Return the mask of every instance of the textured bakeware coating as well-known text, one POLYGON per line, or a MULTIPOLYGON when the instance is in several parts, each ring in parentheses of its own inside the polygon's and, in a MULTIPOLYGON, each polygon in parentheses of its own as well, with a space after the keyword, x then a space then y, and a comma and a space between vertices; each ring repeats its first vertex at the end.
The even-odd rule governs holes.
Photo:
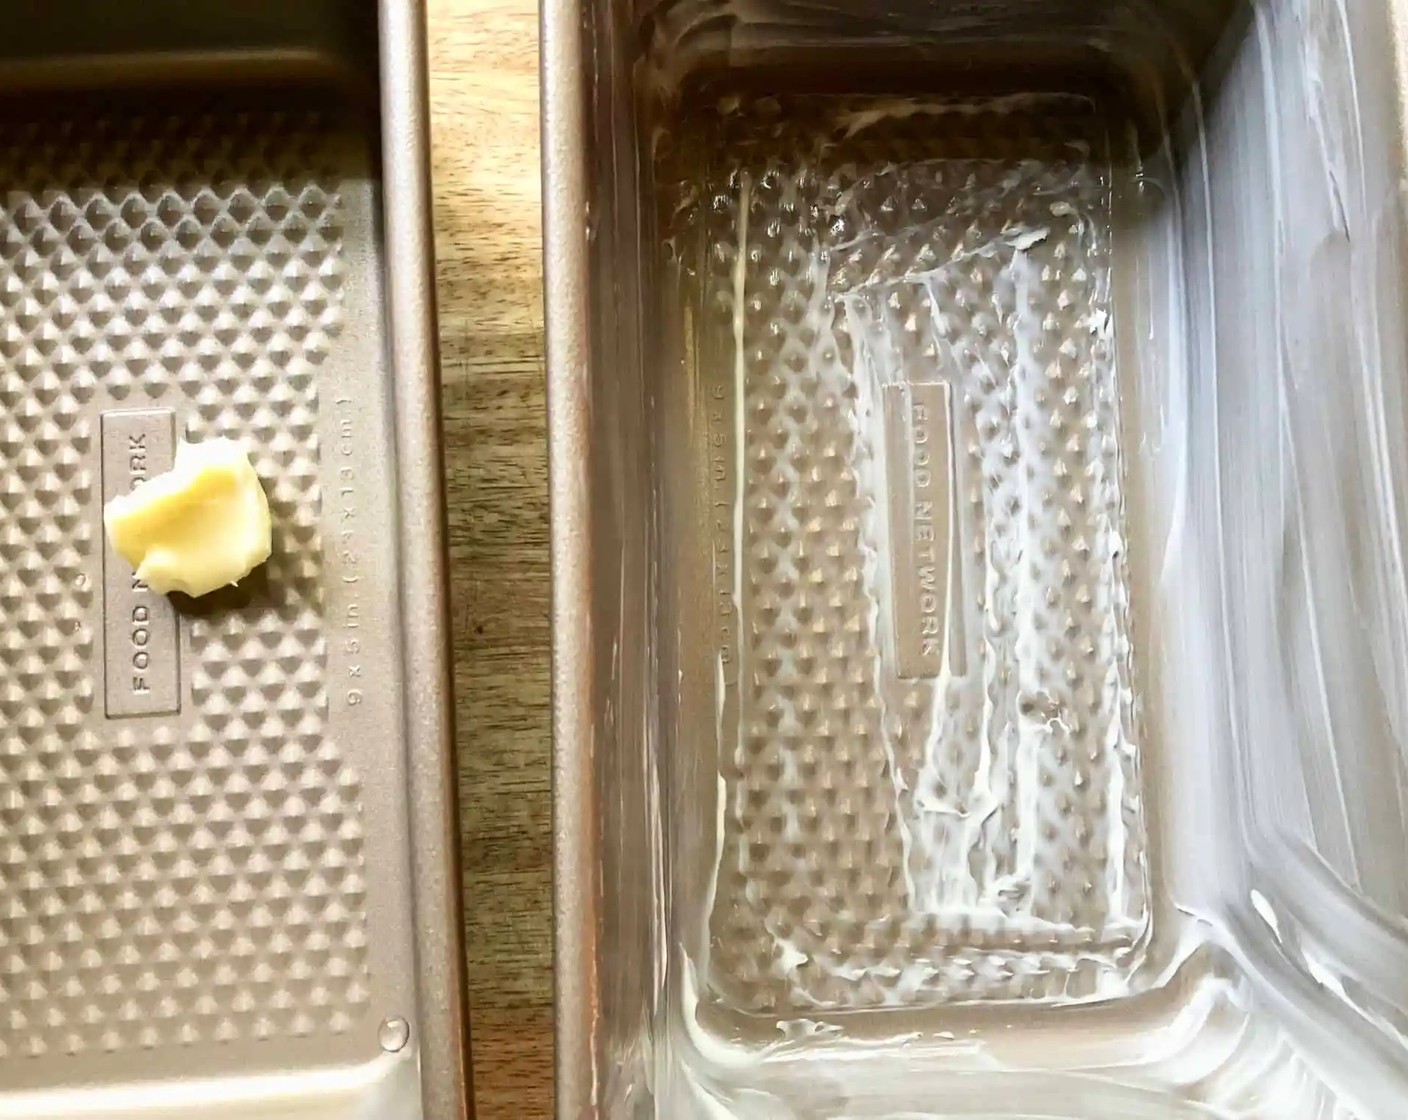
POLYGON ((698 335, 701 397, 738 416, 697 434, 700 446, 737 461, 743 489, 732 544, 740 565, 717 564, 714 602, 736 599, 737 640, 720 647, 723 727, 724 831, 711 924, 711 986, 744 1011, 798 1013, 960 1002, 1109 996, 1126 990, 1148 927, 1144 839, 1129 667, 1110 285, 1110 169, 1099 113, 1089 99, 1062 97, 925 105, 917 112, 765 100, 731 105, 702 151, 728 154, 687 190, 676 217, 704 260, 698 335), (882 391, 941 381, 952 391, 957 539, 949 672, 908 680, 897 672, 890 629, 908 588, 886 545, 887 520, 913 514, 888 500, 899 479, 880 414, 882 391))
MULTIPOLYGON (((0 459, 5 517, 0 522, 0 722, 6 729, 0 766, 0 1059, 152 1052, 154 1069, 213 1072, 231 1067, 216 1044, 301 1039, 324 1060, 372 1055, 387 999, 404 1000, 404 959, 384 954, 376 1007, 371 974, 366 769, 376 755, 353 731, 380 728, 395 744, 401 695, 393 672, 360 679, 364 663, 397 664, 394 612, 385 598, 390 559, 368 539, 391 509, 389 476, 346 446, 379 422, 386 397, 377 327, 347 328, 374 307, 375 257, 346 243, 371 229, 368 153, 356 132, 315 111, 239 111, 218 104, 208 111, 55 118, 3 125, 5 204, 0 213, 0 459), (248 448, 270 498, 276 553, 249 586, 181 610, 181 711, 175 715, 106 720, 103 709, 102 534, 98 442, 103 413, 169 408, 186 437, 236 437, 248 448), (359 565, 379 574, 358 594, 359 565)), ((245 1051, 244 1069, 285 1068, 289 1053, 270 1045, 245 1051)), ((6 1083, 44 1082, 43 1065, 11 1066, 6 1083)), ((62 1080, 102 1079, 99 1064, 73 1063, 62 1080)), ((381 911, 388 918, 405 903, 397 887, 381 911)))

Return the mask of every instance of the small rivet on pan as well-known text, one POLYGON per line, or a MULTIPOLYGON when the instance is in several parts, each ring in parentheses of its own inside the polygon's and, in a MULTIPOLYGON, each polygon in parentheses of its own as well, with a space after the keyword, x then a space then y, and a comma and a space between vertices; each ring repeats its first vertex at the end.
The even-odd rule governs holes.
POLYGON ((394 1017, 383 1021, 379 1028, 378 1035, 379 1042, 383 1050, 389 1053, 394 1053, 400 1051, 407 1045, 410 1035, 410 1026, 404 1018, 394 1017))

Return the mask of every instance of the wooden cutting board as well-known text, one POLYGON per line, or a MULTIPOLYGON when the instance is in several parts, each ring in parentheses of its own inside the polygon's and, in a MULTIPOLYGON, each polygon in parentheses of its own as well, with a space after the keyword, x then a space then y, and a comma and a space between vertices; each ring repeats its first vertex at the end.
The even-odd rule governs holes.
POLYGON ((475 1087, 479 1120, 535 1120, 552 1115, 550 742, 549 719, 549 575, 545 429, 537 57, 538 15, 535 0, 429 0, 433 171, 453 603, 463 840, 475 1087))

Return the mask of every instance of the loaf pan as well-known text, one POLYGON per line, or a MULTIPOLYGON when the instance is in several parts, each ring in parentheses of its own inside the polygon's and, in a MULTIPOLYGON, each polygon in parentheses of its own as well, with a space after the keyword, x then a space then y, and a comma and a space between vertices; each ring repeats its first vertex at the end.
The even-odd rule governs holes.
POLYGON ((1404 869, 1408 716, 1408 434, 1405 390, 1402 7, 1330 0, 996 0, 871 3, 548 0, 542 18, 554 578, 559 1117, 871 1117, 1391 1119, 1408 1109, 1408 877, 1404 869))
POLYGON ((0 678, 0 1109, 6 1117, 463 1117, 468 1106, 453 807, 428 202, 423 15, 418 2, 103 3, 60 0, 16 10, 0 52, 0 678), (273 558, 241 585, 198 601, 155 596, 104 543, 102 503, 169 465, 176 441, 237 438, 250 452, 273 511, 273 558))

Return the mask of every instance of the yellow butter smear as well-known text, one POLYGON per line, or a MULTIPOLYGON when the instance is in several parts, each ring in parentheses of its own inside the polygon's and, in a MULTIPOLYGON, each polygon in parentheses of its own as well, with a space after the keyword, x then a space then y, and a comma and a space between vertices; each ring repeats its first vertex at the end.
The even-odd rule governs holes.
POLYGON ((149 587, 162 594, 177 590, 196 597, 238 582, 270 557, 271 529, 267 497, 244 449, 233 440, 217 439, 178 444, 172 470, 148 479, 130 493, 113 498, 105 507, 104 520, 110 543, 149 587))

